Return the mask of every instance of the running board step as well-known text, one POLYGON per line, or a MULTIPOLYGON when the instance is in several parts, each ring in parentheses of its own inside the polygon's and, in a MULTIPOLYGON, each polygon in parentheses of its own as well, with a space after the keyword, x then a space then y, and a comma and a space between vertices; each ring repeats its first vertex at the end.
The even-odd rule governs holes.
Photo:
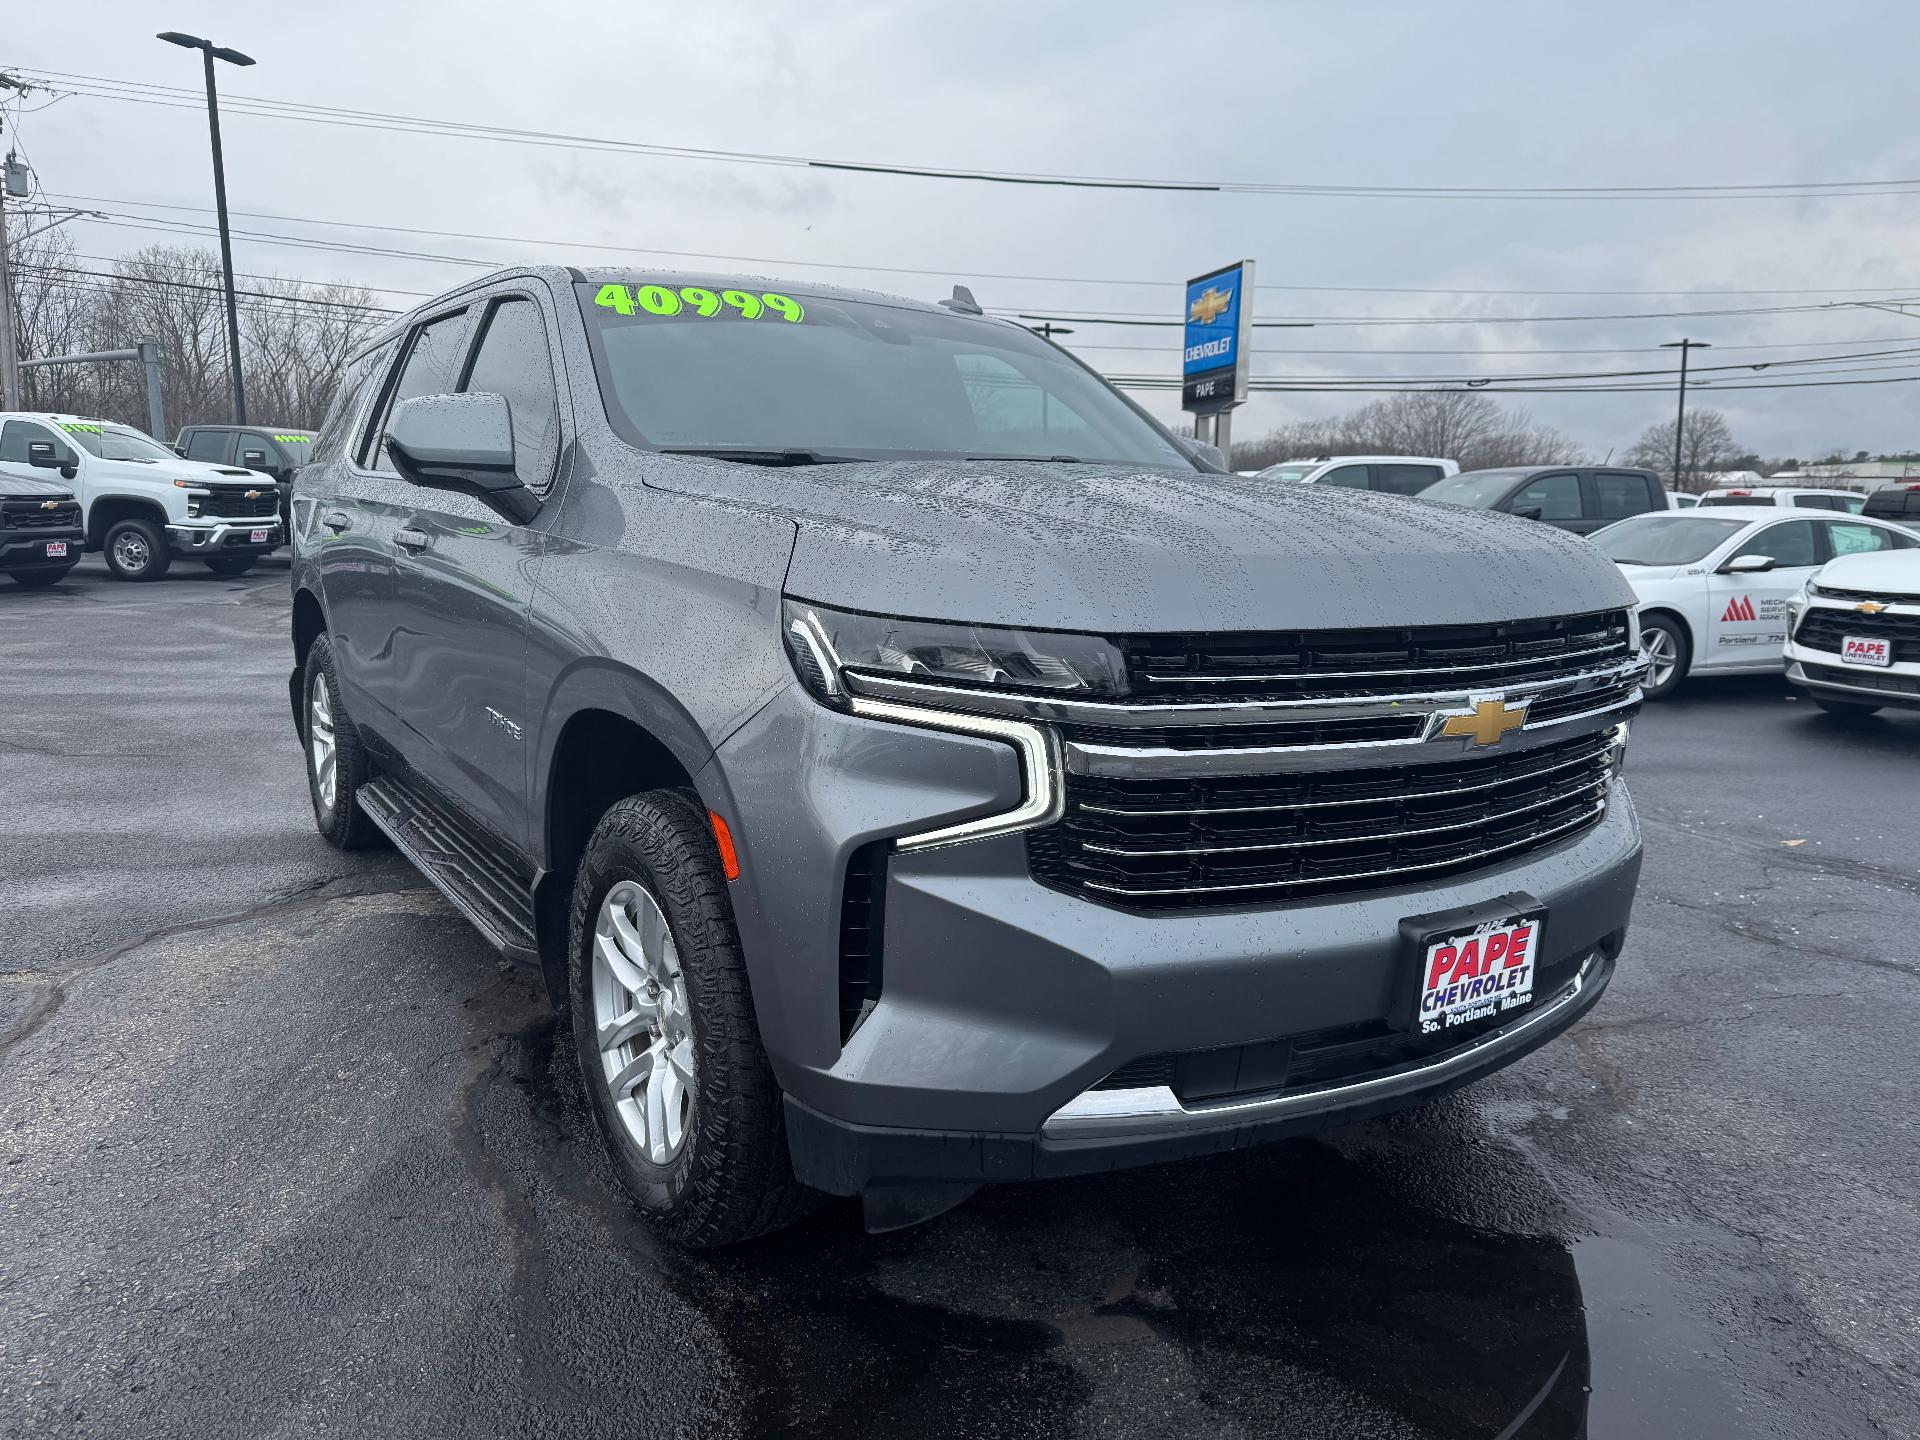
POLYGON ((393 776, 384 774, 359 788, 358 804, 396 846, 499 951, 518 962, 539 966, 531 889, 486 839, 432 795, 393 776))

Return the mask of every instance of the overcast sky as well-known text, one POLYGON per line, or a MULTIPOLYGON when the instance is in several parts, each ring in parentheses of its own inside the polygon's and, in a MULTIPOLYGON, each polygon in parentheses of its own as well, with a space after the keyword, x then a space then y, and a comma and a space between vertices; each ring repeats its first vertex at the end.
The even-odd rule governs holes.
MULTIPOLYGON (((173 85, 199 84, 198 57, 151 38, 164 25, 253 54, 257 67, 220 76, 228 93, 674 145, 998 170, 1353 185, 1555 186, 1748 184, 1920 177, 1920 151, 1896 62, 1920 49, 1920 5, 1747 0, 1738 3, 1206 4, 893 3, 638 5, 456 3, 272 5, 88 0, 18 5, 0 35, 0 64, 173 85)), ((224 125, 231 207, 276 216, 764 258, 753 270, 938 297, 962 280, 990 307, 1178 315, 1183 278, 1249 255, 1263 285, 1684 293, 1456 295, 1262 289, 1256 315, 1463 317, 1721 309, 1920 294, 1920 195, 1812 200, 1455 201, 1046 189, 610 154, 234 116, 224 125), (991 273, 1160 282, 1128 285, 978 278, 991 273), (796 261, 919 268, 928 275, 803 268, 796 261), (1764 289, 1830 293, 1738 296, 1697 292, 1764 289)), ((1263 332, 1255 374, 1354 376, 1653 369, 1671 353, 1485 353, 1652 346, 1685 334, 1713 342, 1703 366, 1920 344, 1920 318, 1841 307, 1805 313, 1587 322, 1345 327, 1263 332)), ((79 95, 22 118, 20 137, 45 190, 111 202, 211 206, 204 115, 79 95)), ((1726 413, 1737 441, 1769 456, 1920 447, 1914 384, 1699 393, 1726 413)), ((237 240, 238 270, 365 283, 397 305, 475 273, 461 264, 288 248, 237 240)), ((1673 412, 1665 391, 1637 394, 1540 394, 1518 401, 1602 455, 1673 412)), ((316 227, 249 217, 235 226, 495 260, 610 262, 608 251, 316 227)), ((1081 326, 1069 342, 1108 373, 1175 374, 1178 331, 1081 326)), ((1239 414, 1235 437, 1358 404, 1365 396, 1259 395, 1239 414)), ((112 257, 160 237, 92 222, 72 228, 83 254, 112 257)), ((1178 397, 1154 393, 1143 400, 1172 419, 1178 397)))

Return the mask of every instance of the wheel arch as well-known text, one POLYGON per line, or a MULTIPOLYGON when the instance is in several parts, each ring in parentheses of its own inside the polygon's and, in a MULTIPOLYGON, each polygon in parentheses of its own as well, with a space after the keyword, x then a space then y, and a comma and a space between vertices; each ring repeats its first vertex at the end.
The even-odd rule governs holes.
POLYGON ((86 548, 91 551, 103 548, 106 532, 113 525, 129 518, 145 519, 164 527, 169 522, 166 510, 159 502, 149 497, 113 494, 95 497, 87 506, 86 529, 86 548))
POLYGON ((291 635, 294 657, 294 665, 289 677, 289 698, 296 730, 304 742, 306 733, 303 699, 303 680, 306 661, 314 643, 326 630, 324 610, 317 596, 309 588, 301 587, 295 593, 291 616, 291 635))
POLYGON ((637 673, 608 663, 580 665, 563 677, 541 723, 530 800, 536 831, 538 878, 533 899, 542 970, 550 998, 563 1005, 567 990, 567 932, 573 880, 582 854, 597 822, 614 803, 632 794, 655 788, 690 787, 713 750, 695 721, 662 688, 637 673))

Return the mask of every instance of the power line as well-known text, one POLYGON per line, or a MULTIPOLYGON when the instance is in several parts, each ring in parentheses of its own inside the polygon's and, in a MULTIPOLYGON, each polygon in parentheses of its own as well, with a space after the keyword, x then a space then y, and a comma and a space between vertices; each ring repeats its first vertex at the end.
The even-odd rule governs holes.
MULTIPOLYGON (((1092 189, 1425 200, 1648 200, 1815 199, 1902 195, 1920 192, 1920 178, 1661 185, 1537 186, 1396 185, 1190 179, 1020 171, 818 157, 785 153, 682 146, 321 105, 235 92, 223 107, 236 114, 345 127, 414 133, 546 147, 618 152, 689 161, 815 169, 940 180, 1092 189)), ((57 79, 72 93, 103 99, 187 109, 199 108, 200 96, 187 88, 30 67, 24 73, 57 79)))
MULTIPOLYGON (((1498 391, 1457 386, 1397 387, 1359 384, 1299 384, 1255 378, 1249 381, 1249 389, 1269 393, 1336 394, 1388 394, 1455 393, 1517 395, 1670 392, 1671 386, 1660 384, 1518 386, 1498 391)), ((1875 385, 1920 381, 1920 373, 1873 379, 1719 383, 1712 386, 1710 393, 1725 390, 1781 390, 1785 389, 1875 385)), ((1109 382, 1121 388, 1148 390, 1178 390, 1182 384, 1179 376, 1106 376, 1109 382)))
MULTIPOLYGON (((619 245, 566 239, 549 239, 321 219, 264 212, 230 211, 231 216, 350 230, 665 257, 744 264, 858 271, 872 273, 1043 283, 1179 289, 1182 281, 1092 276, 1068 276, 986 271, 963 266, 913 267, 726 254, 619 245)), ((1277 293, 1337 293, 1454 296, 1585 296, 1640 297, 1701 295, 1750 296, 1787 295, 1862 295, 1898 298, 1920 287, 1805 287, 1785 289, 1675 289, 1671 290, 1483 288, 1278 284, 1261 283, 1256 290, 1277 293)), ((211 208, 107 197, 62 194, 54 197, 72 202, 210 214, 211 208)))

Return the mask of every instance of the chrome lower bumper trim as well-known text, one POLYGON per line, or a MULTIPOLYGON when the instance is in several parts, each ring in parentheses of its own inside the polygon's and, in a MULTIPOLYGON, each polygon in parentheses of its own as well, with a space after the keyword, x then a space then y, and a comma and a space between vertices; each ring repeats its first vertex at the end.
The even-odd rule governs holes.
POLYGON ((1546 1004, 1509 1026, 1490 1033, 1427 1064, 1412 1066, 1357 1081, 1264 1098, 1256 1097, 1185 1106, 1168 1086, 1085 1091, 1050 1116, 1041 1129, 1046 1139, 1149 1138, 1297 1117, 1396 1097, 1443 1082, 1520 1047, 1573 1011, 1595 981, 1599 956, 1589 954, 1574 979, 1546 1004))

